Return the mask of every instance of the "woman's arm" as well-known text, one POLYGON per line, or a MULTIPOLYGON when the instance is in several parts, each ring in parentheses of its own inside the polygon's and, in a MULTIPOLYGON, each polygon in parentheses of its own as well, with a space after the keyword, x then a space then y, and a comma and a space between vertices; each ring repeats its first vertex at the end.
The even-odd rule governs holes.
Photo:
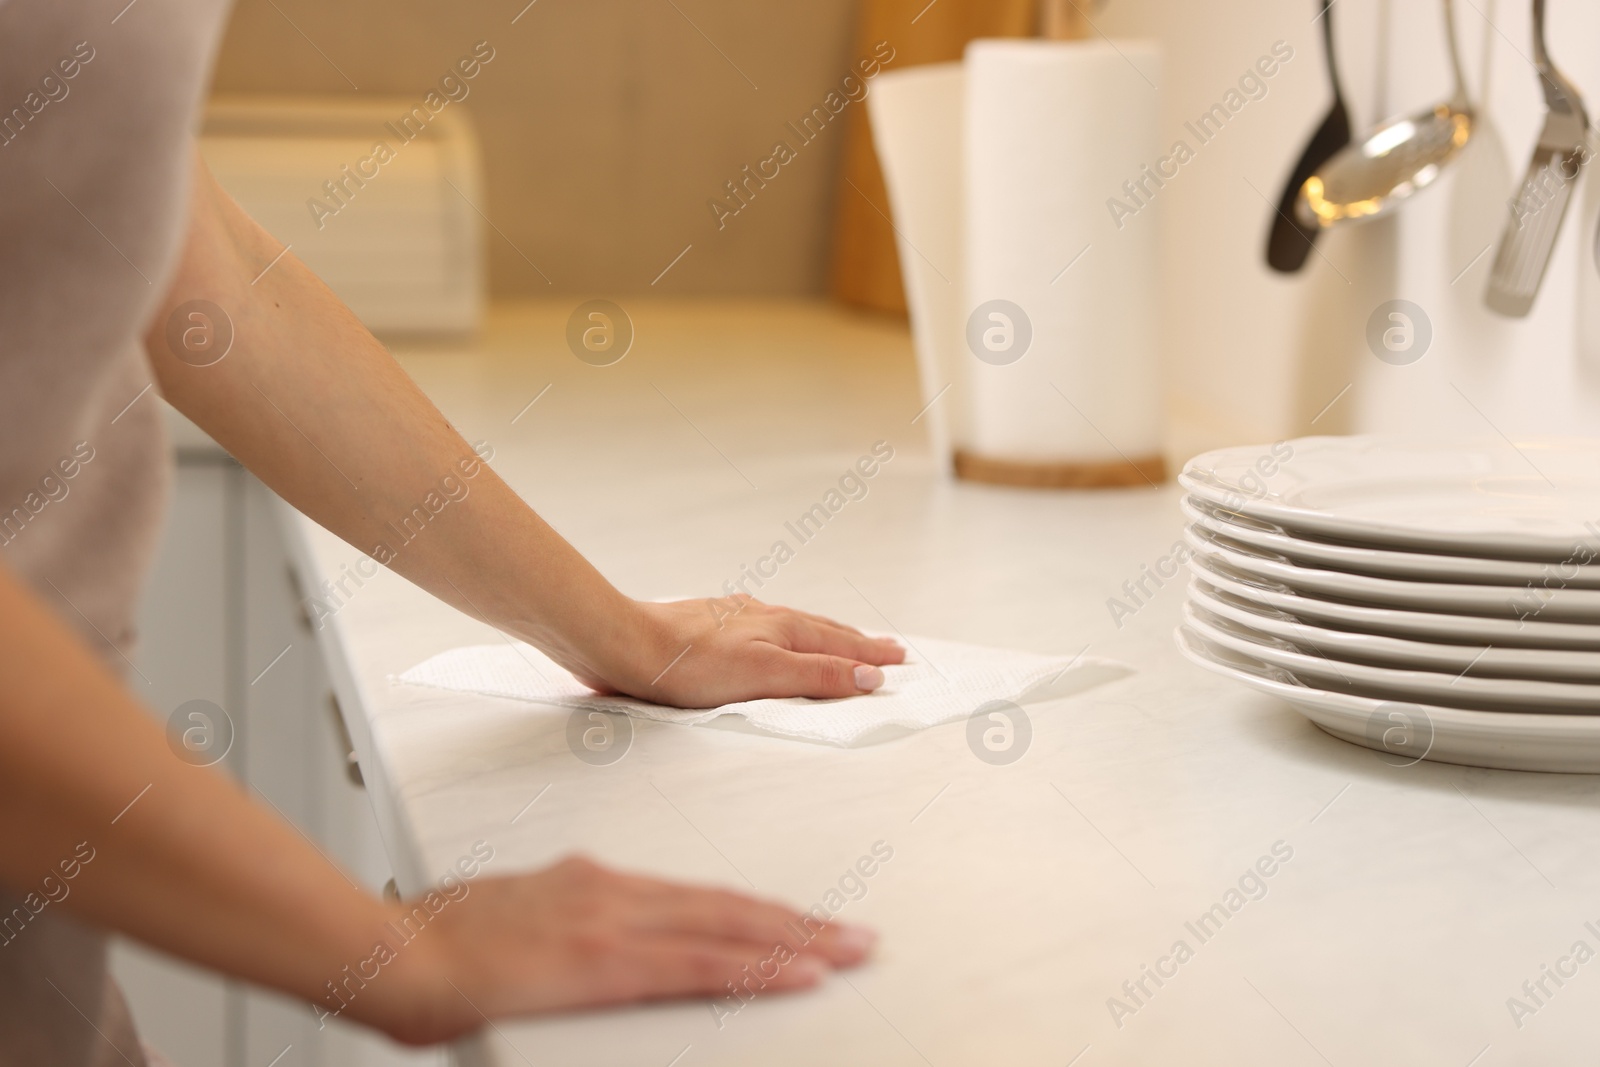
POLYGON ((261 273, 282 249, 231 200, 197 162, 193 219, 181 265, 146 340, 164 396, 289 502, 364 552, 395 539, 394 529, 450 476, 464 483, 471 469, 470 493, 432 518, 425 534, 398 551, 388 565, 438 597, 544 650, 589 685, 680 706, 706 706, 762 696, 839 697, 875 689, 883 681, 878 665, 901 661, 902 649, 827 620, 750 601, 731 611, 700 600, 668 605, 639 603, 616 590, 479 459, 350 311, 291 254, 261 273), (198 367, 170 347, 167 324, 182 304, 208 300, 226 311, 233 324, 232 348, 217 363, 198 367))
POLYGON ((719 891, 694 889, 618 874, 577 859, 531 875, 477 879, 451 890, 450 899, 411 941, 402 936, 410 908, 383 902, 358 888, 293 831, 220 774, 177 759, 156 723, 43 604, 0 564, 0 883, 58 908, 187 959, 304 998, 328 1013, 374 1026, 405 1042, 433 1042, 474 1030, 488 1017, 668 996, 721 995, 743 967, 770 959, 778 941, 806 951, 773 979, 778 989, 810 985, 828 967, 859 962, 871 941, 867 934, 833 925, 806 946, 792 943, 804 920, 790 909, 719 891), (367 977, 350 996, 347 968, 367 977))
MULTIPOLYGON (((410 1042, 439 1041, 476 1028, 484 1018, 666 996, 719 995, 744 966, 765 970, 785 942, 770 989, 810 985, 828 967, 862 960, 871 935, 834 925, 793 945, 805 922, 793 910, 741 896, 618 874, 576 859, 530 875, 476 878, 413 939, 397 937, 409 909, 374 899, 221 774, 176 759, 156 722, 8 569, 0 569, 0 883, 27 895, 74 863, 70 891, 48 905, 224 972, 285 991, 410 1042), (346 1004, 331 990, 375 967, 380 969, 346 1004)), ((643 605, 621 595, 486 467, 467 474, 478 458, 340 302, 291 255, 261 274, 280 249, 196 166, 193 217, 180 268, 146 341, 165 395, 289 501, 367 552, 447 477, 471 478, 472 492, 430 520, 427 532, 392 561, 395 569, 458 607, 539 645, 592 685, 691 706, 759 695, 843 695, 874 687, 901 650, 820 619, 752 603, 718 621, 706 603, 643 605), (231 350, 215 364, 183 344, 183 304, 197 299, 225 307, 235 334, 231 350), (177 311, 180 354, 168 347, 166 326, 177 311), (690 643, 694 647, 661 682, 656 677, 690 643)))

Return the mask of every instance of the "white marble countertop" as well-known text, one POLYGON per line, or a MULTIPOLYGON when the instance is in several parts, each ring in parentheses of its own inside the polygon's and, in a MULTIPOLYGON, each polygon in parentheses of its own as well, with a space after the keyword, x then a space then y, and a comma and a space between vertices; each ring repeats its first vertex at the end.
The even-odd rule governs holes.
MULTIPOLYGON (((734 1065, 1436 1064, 1571 1063, 1594 1042, 1600 962, 1570 958, 1577 941, 1600 953, 1600 780, 1423 765, 1401 768, 1324 734, 1288 709, 1182 662, 1170 640, 1184 591, 1171 581, 1118 626, 1106 602, 1171 549, 1181 529, 1175 489, 1073 493, 1005 490, 943 481, 926 452, 908 342, 901 328, 810 304, 630 303, 638 340, 617 366, 588 367, 565 349, 566 303, 497 309, 486 337, 471 347, 401 350, 402 361, 470 440, 490 442, 495 469, 633 596, 714 595, 879 439, 892 443, 896 457, 759 595, 865 626, 1069 655, 1084 649, 1134 665, 1138 673, 1079 696, 1029 707, 1034 737, 1020 761, 997 767, 975 758, 960 722, 853 751, 720 730, 635 722, 631 750, 611 766, 586 765, 567 748, 565 710, 390 685, 388 677, 443 649, 497 637, 387 572, 359 587, 320 633, 402 890, 417 890, 483 839, 496 849, 490 872, 538 867, 576 849, 618 866, 817 904, 878 841, 894 851, 840 914, 882 932, 876 960, 805 995, 760 997, 731 1017, 700 1001, 497 1025, 459 1050, 467 1064, 734 1065), (1199 930, 1199 918, 1220 903, 1225 920, 1199 930), (1543 965, 1574 973, 1540 988, 1543 965)), ((306 586, 338 574, 358 553, 302 519, 291 522, 306 586)))

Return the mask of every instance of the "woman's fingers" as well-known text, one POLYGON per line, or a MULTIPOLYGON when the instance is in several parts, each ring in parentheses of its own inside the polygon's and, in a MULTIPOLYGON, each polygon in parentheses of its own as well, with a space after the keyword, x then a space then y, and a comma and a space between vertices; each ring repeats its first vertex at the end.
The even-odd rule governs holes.
POLYGON ((861 635, 862 631, 856 628, 821 615, 796 609, 784 609, 795 615, 821 625, 848 632, 854 634, 861 635))
POLYGON ((757 653, 752 665, 758 672, 763 693, 772 696, 794 696, 818 699, 833 699, 864 694, 878 689, 884 683, 884 675, 879 667, 834 655, 797 653, 772 645, 757 653))
POLYGON ((639 605, 651 628, 646 640, 634 643, 618 670, 579 674, 584 683, 600 691, 614 690, 679 707, 712 707, 732 701, 783 697, 841 698, 875 691, 884 684, 883 666, 905 662, 906 651, 894 640, 869 636, 825 618, 736 597, 715 601, 687 601, 639 605), (650 662, 642 662, 641 648, 652 650, 650 662))
POLYGON ((779 943, 796 953, 811 952, 834 967, 853 966, 866 958, 877 938, 867 929, 824 921, 813 914, 800 914, 785 906, 757 900, 727 891, 701 889, 657 882, 646 891, 647 897, 636 919, 639 929, 662 933, 709 936, 753 945, 769 951, 779 943))
POLYGON ((828 639, 840 634, 868 644, 844 645, 832 645, 814 648, 794 648, 793 651, 813 651, 841 655, 851 655, 874 664, 893 664, 903 662, 906 650, 892 638, 868 636, 858 629, 820 615, 792 609, 780 609, 815 625, 817 633, 828 639), (855 652, 843 651, 847 648, 855 648, 855 652))
POLYGON ((738 989, 741 1001, 761 992, 778 992, 815 986, 829 971, 829 966, 814 956, 797 954, 769 946, 761 951, 693 935, 655 935, 634 940, 614 958, 617 966, 607 967, 598 996, 589 998, 589 1003, 615 1003, 678 997, 728 997, 730 983, 738 989))
POLYGON ((835 966, 847 966, 862 961, 877 938, 867 929, 826 921, 812 913, 801 913, 789 906, 724 889, 700 887, 611 870, 581 856, 573 856, 538 874, 527 877, 527 882, 556 882, 564 897, 597 906, 596 914, 609 917, 611 925, 618 934, 705 936, 722 940, 741 950, 769 951, 776 942, 786 942, 793 951, 811 950, 835 966))
MULTIPOLYGON (((751 994, 803 988, 818 983, 831 968, 860 964, 874 940, 870 933, 809 920, 789 907, 721 889, 687 886, 610 870, 581 857, 570 857, 544 872, 478 887, 501 890, 468 898, 490 907, 476 933, 493 941, 481 951, 516 953, 513 970, 527 974, 550 1001, 507 1005, 510 1011, 586 1006, 685 996, 727 997, 730 982, 751 994), (565 963, 569 978, 523 969, 551 950, 565 963)), ((467 954, 481 970, 482 956, 467 954)))
POLYGON ((861 633, 827 624, 825 619, 821 624, 797 613, 784 627, 788 650, 800 653, 812 653, 846 658, 873 665, 896 664, 903 661, 905 653, 902 647, 890 639, 869 637, 861 633))
POLYGON ((582 857, 571 857, 532 874, 484 878, 435 917, 424 946, 401 953, 383 995, 356 1000, 354 1015, 409 1043, 427 1043, 456 1037, 479 1026, 484 1019, 682 996, 707 997, 733 1011, 752 996, 813 986, 832 968, 851 966, 865 959, 873 939, 870 933, 819 920, 788 907, 720 889, 689 887, 617 872, 582 857))
POLYGON ((815 652, 857 657, 878 664, 902 662, 905 651, 894 639, 868 636, 857 628, 818 614, 790 608, 770 605, 749 598, 743 605, 757 612, 754 617, 776 624, 794 635, 810 635, 807 644, 816 647, 791 647, 792 651, 815 652))

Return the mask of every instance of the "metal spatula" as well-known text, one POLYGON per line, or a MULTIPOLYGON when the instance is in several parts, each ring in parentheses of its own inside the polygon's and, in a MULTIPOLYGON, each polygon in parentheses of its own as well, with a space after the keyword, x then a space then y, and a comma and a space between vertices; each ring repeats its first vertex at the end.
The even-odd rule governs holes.
POLYGON ((1484 303, 1492 310, 1514 318, 1528 315, 1546 270, 1579 174, 1590 155, 1586 141, 1588 119, 1577 89, 1551 64, 1546 47, 1544 30, 1545 0, 1533 0, 1533 56, 1547 106, 1546 119, 1496 255, 1484 303))

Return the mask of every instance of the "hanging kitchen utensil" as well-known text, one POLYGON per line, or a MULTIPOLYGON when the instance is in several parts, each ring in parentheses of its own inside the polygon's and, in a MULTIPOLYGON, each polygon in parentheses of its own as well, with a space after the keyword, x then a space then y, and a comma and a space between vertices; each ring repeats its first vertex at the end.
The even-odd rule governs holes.
POLYGON ((1452 183, 1447 258, 1453 291, 1461 301, 1477 302, 1482 287, 1478 277, 1487 278, 1493 259, 1486 254, 1499 242, 1504 205, 1510 202, 1516 187, 1511 161, 1488 106, 1492 93, 1496 48, 1505 42, 1495 28, 1497 0, 1476 0, 1483 20, 1479 78, 1475 96, 1478 106, 1471 140, 1455 166, 1456 176, 1452 183), (1467 278, 1472 275, 1467 285, 1455 284, 1467 278))
POLYGON ((1588 119, 1580 96, 1575 87, 1551 64, 1544 39, 1545 0, 1533 0, 1533 52, 1547 108, 1545 121, 1496 255, 1484 303, 1492 310, 1510 317, 1524 317, 1529 313, 1551 257, 1576 181, 1589 157, 1587 142, 1588 119))
POLYGON ((1455 85, 1450 98, 1428 110, 1387 122, 1338 153, 1302 185, 1296 204, 1296 214, 1304 225, 1326 228, 1340 223, 1378 217, 1390 213, 1410 197, 1433 183, 1466 144, 1473 130, 1474 114, 1467 92, 1456 40, 1453 0, 1443 0, 1447 48, 1455 85))
POLYGON ((1301 154, 1283 190, 1270 226, 1266 254, 1267 263, 1274 270, 1285 273, 1295 273, 1304 265, 1320 230, 1320 226, 1304 224, 1295 217, 1295 206, 1302 184, 1333 156, 1348 145, 1351 139, 1350 124, 1336 65, 1331 12, 1333 0, 1320 0, 1323 41, 1328 78, 1333 96, 1332 105, 1301 154))

